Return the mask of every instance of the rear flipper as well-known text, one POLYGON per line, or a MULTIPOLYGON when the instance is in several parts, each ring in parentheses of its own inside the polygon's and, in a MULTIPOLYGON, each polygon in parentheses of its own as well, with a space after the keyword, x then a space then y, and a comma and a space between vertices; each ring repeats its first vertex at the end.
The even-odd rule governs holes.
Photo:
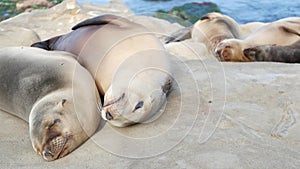
POLYGON ((171 42, 177 42, 182 41, 188 39, 192 38, 191 37, 191 32, 192 26, 188 27, 187 27, 179 30, 173 33, 169 36, 165 38, 165 44, 167 44, 171 42))

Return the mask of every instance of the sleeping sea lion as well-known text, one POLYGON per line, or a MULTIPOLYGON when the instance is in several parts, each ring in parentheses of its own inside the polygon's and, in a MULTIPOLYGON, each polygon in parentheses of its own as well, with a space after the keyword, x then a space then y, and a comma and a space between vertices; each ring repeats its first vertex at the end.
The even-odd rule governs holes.
POLYGON ((49 50, 58 50, 67 51, 77 55, 77 59, 81 65, 88 69, 90 73, 94 76, 99 91, 104 97, 104 103, 102 113, 102 117, 114 126, 122 127, 137 123, 141 123, 147 121, 157 114, 166 102, 166 95, 169 90, 171 81, 171 73, 170 62, 165 49, 159 39, 144 27, 119 16, 111 15, 104 15, 94 18, 88 19, 74 26, 73 31, 68 34, 52 38, 51 39, 31 45, 49 50))
POLYGON ((29 123, 29 132, 32 145, 35 151, 42 156, 45 160, 50 161, 60 158, 71 152, 89 138, 99 126, 100 119, 100 100, 94 80, 88 71, 78 64, 71 54, 66 52, 46 51, 41 49, 26 47, 11 47, 0 49, 0 77, 1 81, 0 90, 0 109, 16 116, 24 120, 29 123))

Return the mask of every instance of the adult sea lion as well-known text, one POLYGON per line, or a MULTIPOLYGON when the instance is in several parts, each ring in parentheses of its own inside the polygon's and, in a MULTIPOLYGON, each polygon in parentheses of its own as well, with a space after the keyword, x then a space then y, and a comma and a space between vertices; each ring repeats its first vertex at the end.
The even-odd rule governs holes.
POLYGON ((272 61, 277 62, 296 63, 300 63, 300 40, 298 40, 298 41, 290 45, 285 46, 275 45, 264 45, 248 48, 243 51, 244 55, 252 61, 272 61))
POLYGON ((104 103, 102 113, 102 117, 114 126, 123 127, 131 124, 144 122, 148 120, 159 112, 159 111, 166 102, 166 94, 170 88, 171 76, 170 74, 171 70, 168 56, 163 46, 157 38, 143 26, 132 22, 124 18, 113 15, 104 15, 94 18, 88 19, 74 26, 73 31, 68 34, 60 36, 41 42, 33 44, 32 46, 39 47, 49 50, 61 50, 70 52, 78 56, 77 59, 83 66, 89 70, 94 77, 98 88, 101 94, 104 95, 104 103))
POLYGON ((100 102, 99 97, 94 80, 87 70, 80 66, 72 56, 66 52, 51 52, 40 49, 27 47, 11 47, 0 49, 0 77, 1 81, 0 88, 0 109, 16 116, 28 122, 30 137, 34 150, 46 160, 51 161, 62 157, 72 151, 80 145, 92 135, 98 127, 100 120, 99 104, 100 102))
POLYGON ((261 27, 256 31, 243 40, 237 39, 228 39, 224 40, 217 45, 215 52, 216 57, 223 61, 243 62, 252 61, 247 57, 245 57, 243 51, 247 48, 254 46, 263 45, 274 45, 272 44, 281 45, 290 45, 294 43, 300 39, 300 17, 289 17, 291 18, 286 18, 273 22, 261 27))
POLYGON ((221 41, 225 39, 236 38, 240 38, 240 34, 239 25, 235 20, 228 16, 220 13, 212 12, 214 13, 209 13, 204 16, 191 27, 185 28, 174 33, 169 37, 166 39, 166 43, 168 43, 176 41, 181 41, 190 38, 197 42, 201 42, 205 44, 208 49, 209 50, 213 52, 217 44, 221 41))

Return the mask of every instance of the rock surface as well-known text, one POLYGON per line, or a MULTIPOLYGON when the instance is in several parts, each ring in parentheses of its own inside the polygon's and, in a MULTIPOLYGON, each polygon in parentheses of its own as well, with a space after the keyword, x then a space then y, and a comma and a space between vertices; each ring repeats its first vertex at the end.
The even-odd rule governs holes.
POLYGON ((31 11, 34 9, 44 9, 49 8, 63 1, 64 0, 2 0, 0 3, 0 21, 4 20, 11 17, 15 16, 25 11, 31 11))
POLYGON ((202 16, 210 12, 220 12, 220 11, 219 7, 215 4, 211 2, 203 2, 201 3, 195 2, 191 3, 187 3, 182 6, 175 7, 173 8, 169 11, 157 10, 159 11, 155 12, 153 16, 158 18, 167 20, 171 22, 177 22, 184 26, 189 26, 193 24, 199 20, 202 16))
POLYGON ((34 31, 33 30, 22 27, 18 27, 10 25, 10 26, 3 24, 5 25, 1 25, 0 30, 0 47, 19 46, 29 46, 33 43, 40 41, 40 39, 37 33, 34 31))
MULTIPOLYGON (((61 159, 51 162, 47 162, 34 152, 29 139, 28 124, 21 120, 4 112, 0 112, 0 152, 0 168, 157 168, 198 168, 202 169, 257 168, 298 168, 300 164, 300 126, 299 122, 300 102, 300 64, 270 63, 222 63, 205 54, 205 49, 192 42, 175 43, 167 47, 171 53, 176 54, 171 56, 174 69, 173 76, 175 81, 174 86, 168 98, 168 102, 164 112, 155 122, 124 128, 115 128, 103 123, 95 135, 72 153, 61 159), (193 51, 189 55, 189 50, 195 48, 197 55, 193 56, 193 51), (180 50, 180 46, 185 50, 180 50)), ((73 1, 67 0, 65 2, 48 10, 26 13, 1 23, 0 26, 25 28, 36 33, 44 39, 68 32, 74 24, 86 18, 105 13, 111 13, 121 15, 144 25, 159 35, 164 34, 171 34, 173 29, 179 29, 180 26, 156 19, 142 16, 136 16, 121 2, 114 1, 104 6, 94 6, 87 4, 80 6, 73 1)), ((26 41, 34 39, 31 35, 26 41)))

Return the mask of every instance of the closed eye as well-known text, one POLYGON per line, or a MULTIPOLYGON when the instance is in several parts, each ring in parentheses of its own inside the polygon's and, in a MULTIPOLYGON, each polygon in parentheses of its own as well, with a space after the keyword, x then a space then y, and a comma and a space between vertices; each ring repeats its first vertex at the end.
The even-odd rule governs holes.
POLYGON ((143 107, 144 103, 143 101, 139 101, 135 107, 133 111, 134 112, 139 109, 143 107))
POLYGON ((62 121, 59 119, 55 119, 52 124, 50 124, 48 128, 50 129, 51 128, 56 124, 62 121))

